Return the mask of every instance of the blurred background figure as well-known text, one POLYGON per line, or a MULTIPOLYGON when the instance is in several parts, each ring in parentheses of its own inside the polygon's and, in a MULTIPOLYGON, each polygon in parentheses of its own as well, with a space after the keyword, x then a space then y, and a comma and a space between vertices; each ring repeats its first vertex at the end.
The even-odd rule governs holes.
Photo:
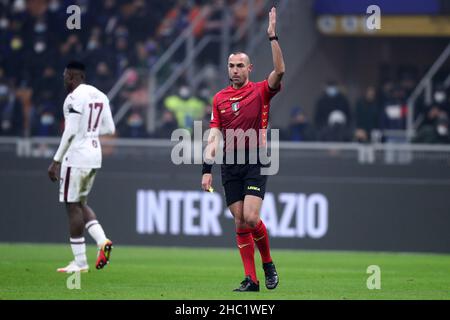
POLYGON ((349 102, 346 96, 341 91, 338 85, 335 81, 328 81, 321 96, 319 98, 316 103, 315 110, 314 124, 318 133, 319 140, 326 141, 350 141, 351 139, 349 135, 351 124, 351 112, 349 102))
POLYGON ((163 112, 159 125, 154 136, 154 138, 163 139, 171 139, 171 136, 173 132, 177 129, 178 129, 178 124, 172 112, 166 109, 163 112))
POLYGON ((142 109, 136 107, 132 107, 130 111, 126 117, 121 129, 120 130, 120 136, 124 138, 146 138, 147 134, 145 124, 145 118, 142 109))
POLYGON ((4 70, 0 67, 0 135, 7 136, 23 136, 23 115, 22 106, 20 102, 16 97, 13 88, 9 84, 4 74, 4 70))
POLYGON ((322 94, 317 101, 315 105, 315 109, 314 124, 318 132, 319 138, 320 140, 329 141, 333 141, 339 139, 338 141, 345 141, 343 139, 346 135, 339 134, 339 137, 333 136, 339 132, 349 131, 350 127, 351 116, 350 105, 346 96, 341 91, 338 85, 335 81, 328 81, 325 86, 322 94))
POLYGON ((320 133, 320 140, 327 142, 350 142, 352 138, 352 134, 350 126, 347 121, 347 117, 343 111, 339 110, 333 110, 329 115, 327 123, 322 129, 320 133))
POLYGON ((113 73, 110 68, 107 62, 101 60, 96 66, 95 70, 95 74, 92 77, 92 84, 96 87, 103 92, 107 92, 112 88, 115 83, 115 80, 113 76, 113 73))
POLYGON ((401 136, 397 136, 394 131, 403 131, 406 129, 407 109, 405 92, 399 85, 395 85, 389 92, 382 108, 381 121, 381 129, 385 131, 385 138, 384 138, 386 142, 405 142, 407 137, 401 136))
POLYGON ((297 106, 291 109, 291 118, 289 127, 285 136, 286 140, 294 141, 298 142, 303 141, 315 141, 315 134, 314 129, 308 120, 302 108, 297 106))
POLYGON ((190 87, 184 84, 179 87, 178 93, 167 97, 164 101, 164 107, 168 110, 174 113, 178 124, 178 127, 186 129, 192 132, 194 123, 194 121, 200 121, 203 119, 205 108, 205 103, 200 99, 194 95, 190 87))
POLYGON ((376 94, 376 90, 374 86, 369 86, 366 90, 365 95, 359 99, 356 105, 355 116, 355 140, 359 142, 366 143, 371 141, 371 134, 373 130, 379 128, 380 116, 380 109, 378 105, 376 94))
POLYGON ((446 112, 439 112, 437 107, 433 107, 432 110, 434 111, 430 111, 430 117, 426 124, 422 125, 418 131, 416 136, 413 140, 414 143, 433 144, 446 144, 450 143, 449 126, 449 118, 446 112))

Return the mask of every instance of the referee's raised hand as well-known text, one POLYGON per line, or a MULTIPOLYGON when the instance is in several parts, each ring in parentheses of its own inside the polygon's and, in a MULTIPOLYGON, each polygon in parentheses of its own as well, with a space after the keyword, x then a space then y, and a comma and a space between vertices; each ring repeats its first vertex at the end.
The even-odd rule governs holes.
POLYGON ((273 6, 271 10, 269 13, 269 24, 267 32, 269 37, 273 37, 276 36, 276 8, 274 7, 273 6))

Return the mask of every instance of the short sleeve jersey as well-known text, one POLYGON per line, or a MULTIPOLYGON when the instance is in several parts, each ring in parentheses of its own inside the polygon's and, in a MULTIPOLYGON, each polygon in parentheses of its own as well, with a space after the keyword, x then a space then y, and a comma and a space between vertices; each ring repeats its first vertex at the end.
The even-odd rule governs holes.
POLYGON ((222 90, 215 95, 213 101, 213 109, 210 124, 210 128, 217 128, 221 129, 225 142, 225 151, 227 152, 238 149, 245 148, 249 149, 264 146, 266 142, 266 130, 268 126, 271 99, 280 91, 281 86, 277 89, 270 88, 267 80, 259 82, 249 82, 241 88, 237 89, 230 86, 222 90))
POLYGON ((100 128, 106 124, 113 123, 109 102, 106 95, 94 87, 86 84, 81 84, 71 93, 65 99, 63 108, 64 116, 66 120, 70 113, 76 113, 80 114, 80 120, 79 129, 75 136, 62 160, 64 165, 72 167, 87 168, 101 168, 102 155, 99 137, 100 128))

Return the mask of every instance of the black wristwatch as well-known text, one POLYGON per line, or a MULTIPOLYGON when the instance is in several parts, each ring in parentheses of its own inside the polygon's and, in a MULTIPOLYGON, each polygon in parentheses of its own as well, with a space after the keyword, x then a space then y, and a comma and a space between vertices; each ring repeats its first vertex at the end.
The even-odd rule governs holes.
POLYGON ((277 40, 278 42, 278 36, 272 36, 274 37, 269 37, 269 41, 277 40))

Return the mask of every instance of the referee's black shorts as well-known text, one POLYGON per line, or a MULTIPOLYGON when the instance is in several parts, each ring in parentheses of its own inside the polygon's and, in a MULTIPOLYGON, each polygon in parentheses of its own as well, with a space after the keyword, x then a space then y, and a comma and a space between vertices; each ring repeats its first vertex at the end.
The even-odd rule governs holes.
POLYGON ((265 166, 259 163, 257 164, 222 164, 221 168, 222 176, 222 184, 224 188, 227 207, 238 201, 244 200, 245 196, 250 195, 264 199, 267 180, 268 176, 261 174, 261 168, 265 166))

